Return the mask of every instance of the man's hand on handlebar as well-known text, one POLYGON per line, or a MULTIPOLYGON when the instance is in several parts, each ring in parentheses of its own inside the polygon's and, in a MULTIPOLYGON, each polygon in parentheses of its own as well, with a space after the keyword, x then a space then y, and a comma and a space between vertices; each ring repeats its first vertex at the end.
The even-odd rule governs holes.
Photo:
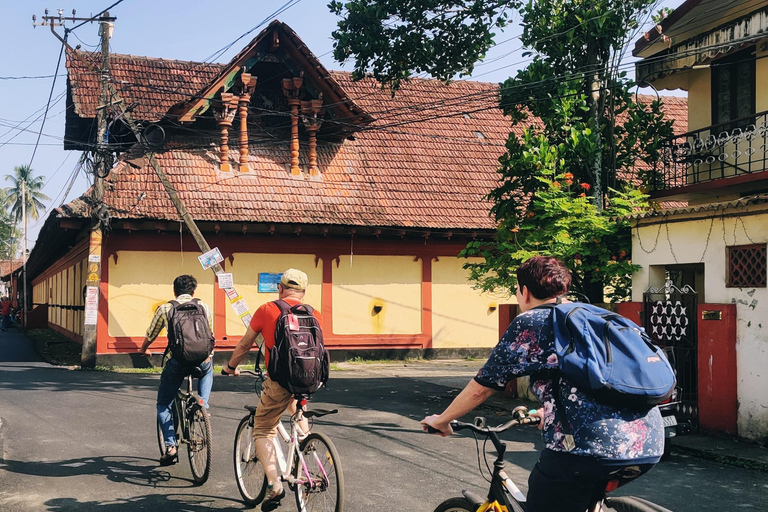
POLYGON ((228 363, 222 367, 221 374, 227 376, 239 376, 240 374, 240 370, 236 367, 232 369, 231 368, 228 363))
POLYGON ((441 419, 440 415, 433 415, 426 417, 420 422, 424 431, 429 433, 431 429, 438 431, 430 433, 438 433, 443 437, 452 435, 454 433, 450 423, 441 419))

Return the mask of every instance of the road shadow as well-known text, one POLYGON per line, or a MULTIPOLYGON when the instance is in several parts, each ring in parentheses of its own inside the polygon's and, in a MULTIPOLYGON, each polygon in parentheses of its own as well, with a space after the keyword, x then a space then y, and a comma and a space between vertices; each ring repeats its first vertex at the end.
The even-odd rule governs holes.
POLYGON ((142 457, 110 456, 86 457, 75 459, 42 462, 34 461, 23 461, 4 459, 0 462, 0 468, 11 473, 23 474, 43 478, 63 478, 84 475, 101 475, 111 482, 126 483, 138 486, 172 488, 186 488, 195 486, 194 481, 173 476, 167 471, 158 469, 156 460, 142 457))
POLYGON ((57 498, 46 501, 47 511, 66 512, 72 511, 83 512, 93 511, 104 512, 117 512, 143 510, 170 512, 174 511, 195 512, 215 510, 220 511, 239 511, 247 509, 239 501, 217 496, 178 494, 149 494, 129 498, 107 499, 100 501, 81 501, 76 498, 57 498))

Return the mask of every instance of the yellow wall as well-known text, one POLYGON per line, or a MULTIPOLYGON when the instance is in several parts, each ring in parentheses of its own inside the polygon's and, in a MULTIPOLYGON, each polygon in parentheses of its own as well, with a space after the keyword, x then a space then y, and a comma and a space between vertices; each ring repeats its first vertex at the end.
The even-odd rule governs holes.
MULTIPOLYGON (((498 342, 498 304, 511 301, 474 290, 469 280, 469 272, 461 267, 468 260, 451 257, 442 257, 432 263, 432 304, 433 348, 493 347, 498 342)), ((479 262, 481 259, 471 259, 470 262, 479 262)))
POLYGON ((762 51, 758 50, 756 54, 756 112, 760 112, 768 110, 768 91, 765 87, 764 84, 768 83, 768 59, 764 57, 768 57, 768 44, 764 44, 758 47, 763 49, 762 51))
POLYGON ((108 258, 109 278, 108 290, 109 310, 108 326, 110 335, 117 337, 122 336, 134 336, 139 337, 144 335, 156 308, 163 303, 173 299, 173 281, 178 275, 191 274, 198 280, 198 287, 194 295, 213 308, 214 276, 212 270, 203 270, 197 258, 198 253, 186 252, 182 255, 178 252, 158 252, 118 251, 116 264, 112 257, 108 258))
POLYGON ((338 269, 333 263, 333 326, 334 334, 421 334, 421 298, 422 264, 421 260, 414 261, 412 256, 356 256, 352 258, 350 269, 350 256, 342 256, 338 269), (377 306, 381 308, 377 314, 374 309, 377 306))
MULTIPOLYGON (((258 273, 281 273, 289 268, 296 268, 305 272, 309 279, 309 284, 304 301, 319 311, 322 306, 321 302, 322 286, 322 260, 319 259, 315 267, 315 255, 235 253, 233 264, 227 266, 226 270, 233 273, 235 287, 238 292, 247 302, 250 312, 253 313, 260 305, 278 298, 277 293, 258 293, 258 273)), ((228 335, 242 335, 245 331, 244 325, 227 300, 226 313, 226 331, 228 335)))
POLYGON ((49 324, 57 326, 79 335, 82 334, 83 324, 83 311, 63 308, 56 306, 83 306, 82 289, 84 281, 83 269, 86 261, 83 260, 35 284, 31 288, 33 302, 37 305, 42 304, 48 304, 48 320, 49 324))
POLYGON ((712 125, 711 101, 711 70, 707 67, 706 69, 694 70, 689 73, 690 79, 688 93, 688 131, 692 131, 712 125))

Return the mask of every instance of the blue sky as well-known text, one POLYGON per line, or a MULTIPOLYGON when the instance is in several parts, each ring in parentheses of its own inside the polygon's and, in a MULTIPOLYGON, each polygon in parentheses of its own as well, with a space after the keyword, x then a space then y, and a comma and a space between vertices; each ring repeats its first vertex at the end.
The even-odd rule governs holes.
MULTIPOLYGON (((58 76, 53 87, 52 99, 62 98, 50 107, 39 145, 35 151, 44 109, 51 91, 61 45, 47 27, 32 27, 32 15, 36 14, 39 22, 46 7, 51 15, 57 12, 58 6, 38 1, 1 0, 0 32, 4 48, 0 58, 0 177, 11 173, 14 166, 32 163, 32 168, 47 181, 44 191, 52 200, 38 222, 31 220, 28 238, 30 249, 51 208, 64 203, 83 193, 90 184, 81 172, 68 193, 66 189, 73 175, 80 153, 63 150, 64 116, 66 76, 58 76)), ((191 0, 125 0, 109 12, 117 18, 111 43, 111 52, 180 60, 203 61, 257 25, 285 4, 287 0, 260 0, 249 2, 226 0, 209 1, 191 0)), ((326 9, 327 0, 301 0, 277 17, 292 27, 328 69, 351 69, 333 61, 331 33, 338 19, 326 9)), ((519 31, 514 24, 496 38, 497 45, 476 69, 473 79, 491 82, 501 82, 525 64, 518 38, 519 31)), ((84 50, 94 49, 99 40, 97 23, 82 25, 70 35, 69 43, 73 46, 80 44, 84 50)), ((116 0, 74 0, 65 8, 64 15, 70 16, 72 8, 77 9, 77 17, 88 17, 114 4, 116 0)), ((259 27, 218 58, 216 62, 227 62, 259 32, 259 27)), ((661 5, 677 6, 682 0, 666 0, 661 5)), ((65 74, 63 60, 58 75, 65 74)), ((1 179, 0 186, 8 186, 1 179)))

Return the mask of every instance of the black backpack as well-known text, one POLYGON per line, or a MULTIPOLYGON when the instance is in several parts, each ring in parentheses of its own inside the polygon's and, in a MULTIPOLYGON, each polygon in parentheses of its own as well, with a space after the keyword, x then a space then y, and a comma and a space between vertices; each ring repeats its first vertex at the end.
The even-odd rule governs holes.
POLYGON ((171 307, 168 313, 168 349, 174 358, 183 363, 197 365, 201 363, 211 355, 215 344, 215 339, 210 329, 205 309, 198 299, 194 298, 187 302, 181 303, 175 300, 170 301, 171 307))
POLYGON ((328 354, 324 347, 322 330, 311 306, 305 304, 289 305, 286 301, 278 300, 273 302, 280 308, 280 315, 276 324, 275 343, 270 352, 268 371, 270 378, 295 395, 305 395, 313 393, 326 383, 329 375, 330 363, 328 354))

